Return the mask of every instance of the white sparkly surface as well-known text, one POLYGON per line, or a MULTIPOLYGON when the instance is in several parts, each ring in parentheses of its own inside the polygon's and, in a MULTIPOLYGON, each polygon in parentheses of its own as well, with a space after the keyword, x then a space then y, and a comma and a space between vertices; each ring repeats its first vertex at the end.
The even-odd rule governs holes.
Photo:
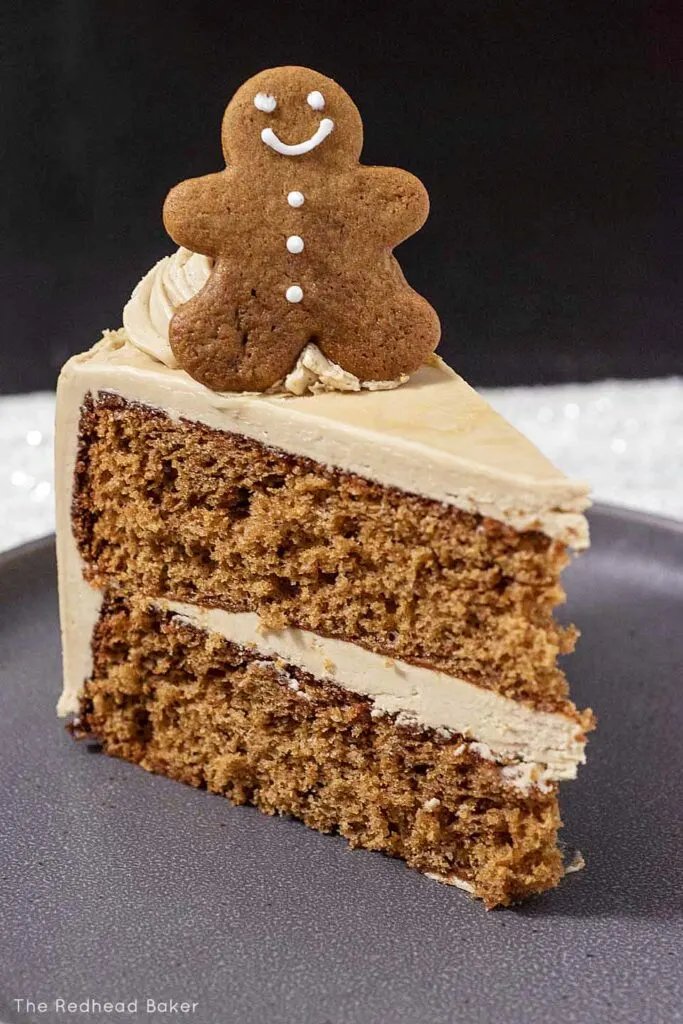
POLYGON ((496 389, 482 392, 496 409, 525 434, 567 475, 588 480, 595 500, 683 519, 683 377, 638 381, 613 381, 528 388, 496 389))
POLYGON ((54 527, 53 447, 54 437, 54 393, 37 392, 28 395, 0 397, 0 551, 52 532, 54 527))
MULTIPOLYGON (((643 381, 609 381, 597 383, 482 390, 486 398, 568 475, 586 479, 593 488, 595 499, 683 519, 683 378, 643 381)), ((54 395, 50 392, 0 398, 0 551, 54 531, 53 442, 54 395)))

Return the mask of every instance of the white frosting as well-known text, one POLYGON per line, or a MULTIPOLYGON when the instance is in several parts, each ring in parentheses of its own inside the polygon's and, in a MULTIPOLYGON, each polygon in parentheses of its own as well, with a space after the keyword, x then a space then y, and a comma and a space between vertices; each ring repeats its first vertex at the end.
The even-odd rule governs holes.
POLYGON ((566 875, 581 871, 587 866, 583 855, 580 850, 576 849, 569 860, 564 869, 566 875))
MULTIPOLYGON (((174 254, 159 261, 137 285, 123 312, 124 327, 129 338, 136 347, 171 368, 178 368, 178 363, 169 344, 169 327, 171 319, 178 307, 198 293, 207 282, 213 266, 213 260, 180 247, 174 254)), ((393 381, 362 381, 326 358, 314 343, 310 343, 301 353, 295 367, 286 378, 271 390, 276 393, 282 391, 299 395, 327 390, 358 391, 362 389, 381 390, 396 388, 408 379, 403 376, 393 381)), ((296 284, 286 290, 286 300, 295 304, 303 300, 303 290, 296 284)), ((296 240, 304 245, 299 236, 290 236, 286 243, 291 252, 302 251, 289 246, 296 240)))
POLYGON ((475 894, 475 889, 473 885, 467 881, 453 874, 448 876, 430 872, 424 872, 425 876, 430 879, 444 884, 456 887, 470 894, 475 894))
POLYGON ((315 110, 320 110, 324 109, 325 103, 324 97, 320 91, 314 90, 307 95, 307 102, 310 107, 315 110))
POLYGON ((303 155, 310 152, 323 142, 331 133, 334 128, 334 121, 329 118, 323 118, 320 122, 317 130, 310 138, 299 143, 293 144, 283 143, 271 128, 264 128, 261 133, 261 138, 263 142, 276 152, 282 155, 291 156, 303 155))
MULTIPOLYGON (((538 764, 531 761, 522 761, 501 767, 501 776, 505 782, 525 792, 534 786, 545 792, 549 791, 554 776, 541 768, 538 764)), ((495 762, 500 762, 500 756, 486 743, 477 741, 469 744, 470 751, 484 760, 495 762)))
POLYGON ((271 113, 277 108, 277 101, 275 97, 269 94, 259 92, 254 98, 254 106, 260 111, 267 113, 271 113))
POLYGON ((289 252, 293 254, 300 254, 304 249, 304 242, 300 235, 292 235, 287 238, 286 243, 286 247, 289 252))
POLYGON ((295 395, 314 394, 326 391, 357 392, 363 389, 372 390, 390 390, 407 381, 408 377, 404 376, 395 381, 378 381, 362 382, 354 375, 344 370, 339 365, 328 360, 314 343, 309 343, 301 353, 293 370, 288 374, 283 383, 284 390, 295 395))
POLYGON ((501 776, 505 782, 527 793, 533 787, 538 787, 542 792, 546 792, 552 787, 549 781, 551 777, 536 764, 527 762, 514 763, 516 764, 505 765, 501 767, 501 776))
POLYGON ((288 192, 287 201, 289 206, 295 208, 301 207, 305 203, 305 198, 302 192, 296 190, 288 192))
POLYGON ((496 760, 496 756, 486 742, 477 741, 471 744, 470 747, 471 751, 476 754, 481 758, 485 760, 494 761, 496 760))

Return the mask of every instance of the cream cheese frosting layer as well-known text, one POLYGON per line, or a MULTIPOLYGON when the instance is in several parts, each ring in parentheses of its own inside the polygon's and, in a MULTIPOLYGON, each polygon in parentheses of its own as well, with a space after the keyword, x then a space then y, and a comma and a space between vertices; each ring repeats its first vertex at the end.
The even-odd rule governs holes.
POLYGON ((305 630, 294 628, 267 630, 256 613, 234 613, 178 602, 154 599, 151 603, 206 632, 217 634, 238 646, 253 649, 262 655, 302 669, 318 679, 334 683, 352 692, 373 699, 373 714, 397 715, 399 721, 462 735, 473 740, 472 750, 486 760, 510 759, 524 764, 503 767, 504 777, 511 784, 526 788, 533 783, 575 778, 578 764, 584 763, 585 737, 579 724, 561 713, 539 711, 512 699, 441 672, 378 655, 347 641, 325 638, 305 630), (531 772, 530 765, 542 765, 541 773, 531 772))
MULTIPOLYGON (((174 254, 163 258, 138 283, 123 311, 123 323, 130 342, 143 352, 172 369, 178 368, 178 364, 169 342, 169 328, 171 320, 178 307, 193 297, 204 287, 212 271, 213 262, 210 258, 180 247, 174 254)), ((310 342, 302 351, 293 370, 272 391, 276 393, 285 391, 296 395, 329 391, 391 390, 408 381, 407 375, 391 381, 363 381, 326 358, 316 344, 310 342)))
POLYGON ((589 504, 587 484, 564 477, 524 436, 504 420, 468 384, 435 356, 402 387, 392 392, 364 390, 355 394, 329 392, 304 396, 216 393, 201 385, 181 369, 173 369, 132 345, 123 331, 110 332, 88 352, 70 359, 61 374, 58 419, 71 418, 74 437, 82 399, 87 393, 110 392, 161 410, 175 420, 186 418, 219 430, 241 434, 264 444, 399 489, 497 520, 518 530, 539 530, 578 549, 588 546, 588 527, 583 511, 589 504))

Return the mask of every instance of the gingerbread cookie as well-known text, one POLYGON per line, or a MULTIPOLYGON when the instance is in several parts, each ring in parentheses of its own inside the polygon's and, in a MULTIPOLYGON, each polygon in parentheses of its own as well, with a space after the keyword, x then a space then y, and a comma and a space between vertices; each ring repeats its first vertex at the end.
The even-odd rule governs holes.
POLYGON ((179 363, 190 375, 216 391, 265 391, 291 371, 305 346, 313 341, 327 358, 363 381, 392 380, 415 371, 439 343, 439 319, 427 301, 409 287, 391 250, 422 226, 428 214, 428 196, 419 179, 400 169, 359 165, 363 126, 356 106, 340 86, 317 72, 301 67, 283 67, 261 72, 241 86, 226 109, 221 133, 226 170, 181 183, 170 191, 164 206, 164 224, 175 243, 214 259, 213 273, 202 290, 177 310, 170 324, 170 344, 179 363))

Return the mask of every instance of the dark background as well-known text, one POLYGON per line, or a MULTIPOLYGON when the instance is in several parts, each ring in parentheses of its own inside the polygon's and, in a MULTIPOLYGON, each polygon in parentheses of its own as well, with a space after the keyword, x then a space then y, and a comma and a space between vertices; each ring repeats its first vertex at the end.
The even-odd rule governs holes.
POLYGON ((113 0, 2 0, 0 32, 2 243, 0 250, 3 314, 0 391, 53 387, 58 367, 70 353, 90 346, 102 327, 119 327, 122 306, 143 271, 173 247, 161 226, 160 209, 166 190, 177 181, 221 167, 218 130, 224 106, 240 82, 265 66, 305 63, 339 80, 361 108, 366 128, 365 162, 405 166, 426 182, 433 210, 426 227, 398 251, 408 278, 438 308, 444 328, 443 354, 474 384, 495 384, 659 375, 682 372, 679 236, 671 216, 680 186, 679 150, 674 135, 680 116, 678 3, 471 2, 345 2, 113 0))

